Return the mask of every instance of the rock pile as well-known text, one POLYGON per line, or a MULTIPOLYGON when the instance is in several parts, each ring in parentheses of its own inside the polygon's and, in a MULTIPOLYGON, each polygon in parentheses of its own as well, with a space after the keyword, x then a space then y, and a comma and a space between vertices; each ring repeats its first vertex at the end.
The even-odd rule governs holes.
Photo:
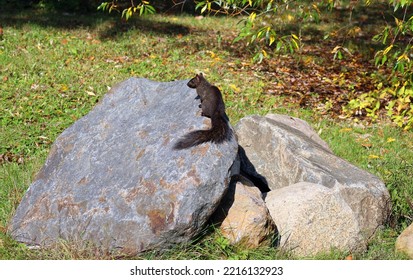
POLYGON ((176 243, 187 242, 199 233, 210 220, 219 223, 223 234, 233 242, 253 247, 263 243, 274 244, 274 238, 278 236, 278 245, 299 256, 309 256, 335 248, 342 250, 364 250, 367 240, 386 219, 389 209, 389 194, 383 183, 376 177, 354 166, 333 154, 326 143, 303 120, 277 115, 245 117, 237 124, 235 130, 238 137, 219 145, 208 143, 185 150, 172 150, 173 145, 179 137, 195 129, 206 129, 210 124, 209 119, 200 116, 195 90, 188 88, 185 81, 161 83, 143 79, 132 78, 114 87, 90 113, 76 122, 57 138, 43 167, 25 195, 9 225, 9 232, 18 241, 33 245, 48 246, 63 240, 92 243, 112 251, 134 254, 147 250, 166 248, 176 243))
POLYGON ((249 116, 244 118, 237 124, 236 129, 239 144, 243 147, 249 160, 255 168, 255 173, 265 178, 271 191, 264 194, 266 204, 279 231, 281 248, 286 248, 296 254, 302 256, 314 255, 333 248, 346 251, 364 250, 367 241, 378 227, 384 223, 390 211, 389 201, 390 197, 385 185, 375 176, 361 169, 334 155, 323 140, 315 133, 307 123, 302 120, 282 115, 268 115, 264 117, 258 116, 249 116))

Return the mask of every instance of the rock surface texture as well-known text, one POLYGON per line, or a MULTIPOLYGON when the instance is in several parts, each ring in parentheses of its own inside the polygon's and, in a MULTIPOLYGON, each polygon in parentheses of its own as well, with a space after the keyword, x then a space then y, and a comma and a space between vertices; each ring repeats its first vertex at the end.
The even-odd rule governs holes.
POLYGON ((355 251, 360 251, 365 249, 365 244, 363 236, 356 217, 351 209, 341 196, 333 190, 324 186, 312 183, 302 182, 287 187, 274 190, 268 193, 266 197, 267 206, 274 221, 278 228, 281 241, 280 245, 282 249, 293 252, 295 255, 306 256, 314 255, 320 253, 328 252, 332 249, 355 251))
POLYGON ((396 242, 395 246, 397 251, 402 252, 406 254, 412 259, 413 259, 413 223, 412 223, 403 231, 397 239, 396 242))
POLYGON ((187 241, 200 232, 225 193, 230 180, 230 170, 237 153, 237 144, 235 138, 220 145, 208 143, 181 151, 172 150, 172 146, 179 138, 189 131, 208 128, 209 120, 199 115, 199 102, 195 90, 188 88, 185 81, 163 83, 142 79, 132 78, 115 86, 90 113, 77 121, 57 138, 44 165, 34 182, 30 186, 9 225, 9 232, 17 241, 44 246, 52 245, 62 239, 82 243, 86 241, 108 249, 133 254, 152 248, 164 248, 172 244, 187 241))
POLYGON ((251 248, 255 248, 264 244, 270 245, 273 239, 277 234, 276 228, 263 199, 260 190, 248 182, 242 181, 234 181, 230 186, 228 191, 213 217, 216 220, 220 222, 219 227, 222 235, 228 239, 232 244, 236 244, 251 248))
MULTIPOLYGON (((383 224, 389 213, 389 194, 384 184, 375 176, 350 164, 346 161, 334 155, 328 147, 310 127, 307 123, 301 120, 287 116, 279 115, 268 115, 264 117, 258 116, 249 116, 242 119, 236 126, 239 144, 244 148, 246 157, 254 167, 256 173, 266 180, 270 190, 265 200, 280 232, 281 236, 281 246, 286 246, 294 251, 299 255, 314 255, 327 248, 338 247, 343 250, 351 250, 363 248, 367 240, 379 226, 383 224), (325 229, 334 227, 341 228, 348 227, 340 236, 336 235, 334 239, 325 239, 325 229), (344 235, 348 236, 351 240, 343 241, 344 235), (305 181, 306 185, 294 185, 305 181), (310 237, 304 234, 312 232, 310 237), (317 201, 318 205, 310 205, 317 201), (342 221, 341 225, 335 224, 342 221)), ((241 161, 241 170, 243 165, 241 161)))

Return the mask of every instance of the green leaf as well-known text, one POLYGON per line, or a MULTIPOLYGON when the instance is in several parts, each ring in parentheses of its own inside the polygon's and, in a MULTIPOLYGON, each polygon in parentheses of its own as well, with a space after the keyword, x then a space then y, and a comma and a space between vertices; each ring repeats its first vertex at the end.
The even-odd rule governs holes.
POLYGON ((206 5, 205 4, 201 10, 201 14, 202 14, 207 10, 208 6, 206 5))
POLYGON ((381 65, 384 65, 385 64, 387 60, 387 56, 385 55, 384 54, 381 60, 381 65))
POLYGON ((203 1, 201 1, 197 3, 195 9, 196 10, 197 10, 202 7, 206 6, 206 3, 203 1))

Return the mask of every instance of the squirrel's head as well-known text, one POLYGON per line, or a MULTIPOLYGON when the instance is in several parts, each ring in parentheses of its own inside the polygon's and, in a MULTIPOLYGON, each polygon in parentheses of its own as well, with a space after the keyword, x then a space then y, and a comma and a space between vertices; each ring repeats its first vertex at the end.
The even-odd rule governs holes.
POLYGON ((191 88, 195 88, 201 83, 204 78, 202 73, 198 73, 200 74, 196 74, 196 76, 190 80, 187 84, 187 86, 191 88))

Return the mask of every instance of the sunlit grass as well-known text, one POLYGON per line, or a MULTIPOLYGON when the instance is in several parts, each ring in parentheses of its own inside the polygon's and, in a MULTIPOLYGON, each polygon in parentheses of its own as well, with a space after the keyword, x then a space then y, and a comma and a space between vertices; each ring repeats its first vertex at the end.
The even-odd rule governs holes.
MULTIPOLYGON (((251 61, 247 48, 240 52, 240 46, 230 44, 236 34, 237 19, 206 17, 202 18, 185 15, 158 15, 131 20, 127 23, 121 23, 115 18, 104 15, 60 15, 48 14, 43 11, 23 11, 22 13, 0 14, 4 30, 4 39, 0 43, 0 154, 8 154, 22 157, 23 163, 12 162, 0 164, 0 259, 69 259, 110 258, 114 257, 93 247, 79 248, 72 244, 63 243, 56 248, 45 250, 30 250, 12 240, 6 232, 8 222, 25 191, 43 163, 52 143, 59 134, 78 119, 88 113, 93 107, 113 85, 132 76, 164 81, 188 79, 198 72, 204 72, 210 81, 219 86, 224 95, 228 114, 233 125, 242 117, 253 114, 280 113, 302 118, 308 121, 337 155, 364 169, 377 175, 388 185, 395 206, 392 219, 386 230, 382 231, 371 242, 368 252, 353 257, 367 259, 392 259, 400 257, 394 254, 394 242, 397 235, 407 224, 413 214, 406 199, 413 196, 412 169, 413 156, 412 133, 403 131, 384 121, 372 125, 332 119, 314 110, 300 108, 297 104, 287 104, 283 97, 266 94, 264 88, 271 77, 267 77, 265 71, 257 70, 251 61)), ((229 245, 216 230, 211 230, 192 244, 181 245, 162 252, 147 252, 138 258, 163 259, 291 259, 288 253, 276 248, 264 247, 252 250, 229 245)), ((349 256, 344 252, 333 252, 316 258, 323 259, 341 259, 349 256)))

